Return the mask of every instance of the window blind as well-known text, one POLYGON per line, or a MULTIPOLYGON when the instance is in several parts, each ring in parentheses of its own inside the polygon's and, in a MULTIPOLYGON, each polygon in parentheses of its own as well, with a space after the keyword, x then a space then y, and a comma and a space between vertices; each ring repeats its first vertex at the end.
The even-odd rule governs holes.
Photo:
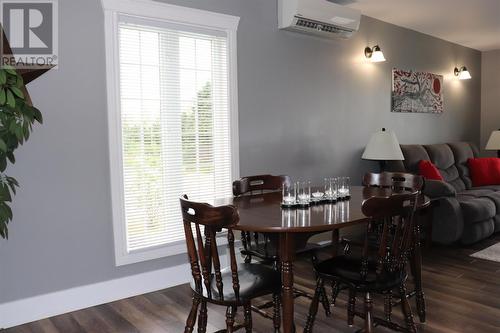
POLYGON ((185 239, 178 198, 181 194, 186 194, 193 200, 209 202, 214 199, 231 195, 232 171, 228 74, 228 55, 227 36, 185 28, 181 25, 162 27, 125 21, 119 23, 119 70, 123 181, 123 195, 125 214, 127 252, 138 251, 177 242, 185 239))

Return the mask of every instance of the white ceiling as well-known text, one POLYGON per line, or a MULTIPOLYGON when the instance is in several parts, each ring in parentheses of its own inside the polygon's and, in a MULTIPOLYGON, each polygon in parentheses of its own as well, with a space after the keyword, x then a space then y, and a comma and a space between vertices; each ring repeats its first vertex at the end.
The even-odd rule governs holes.
POLYGON ((354 0, 343 1, 350 2, 347 6, 361 10, 363 14, 387 22, 414 30, 482 51, 500 49, 500 0, 354 0))

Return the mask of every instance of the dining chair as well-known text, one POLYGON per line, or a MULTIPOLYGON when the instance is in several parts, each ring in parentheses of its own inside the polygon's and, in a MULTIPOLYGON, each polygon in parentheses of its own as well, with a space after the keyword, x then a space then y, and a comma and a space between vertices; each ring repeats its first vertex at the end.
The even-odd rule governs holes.
POLYGON ((281 280, 279 272, 266 265, 247 263, 237 263, 234 245, 234 235, 230 226, 238 222, 239 216, 235 207, 230 205, 215 207, 208 204, 190 201, 185 194, 180 200, 185 236, 192 276, 191 288, 193 293, 192 300, 192 306, 186 321, 185 333, 192 333, 197 317, 198 306, 200 307, 198 319, 198 332, 206 332, 207 322, 207 303, 215 304, 226 307, 226 332, 231 333, 243 327, 247 333, 252 332, 252 299, 267 295, 272 295, 273 301, 273 324, 275 333, 279 332, 281 318, 280 313, 280 306, 281 280), (221 261, 218 250, 218 239, 217 234, 222 234, 222 229, 227 230, 227 239, 230 267, 221 268, 221 261), (238 307, 243 307, 244 312, 244 325, 235 325, 235 314, 238 307))
MULTIPOLYGON (((279 271, 279 259, 277 255, 277 244, 278 242, 277 235, 273 234, 253 233, 241 231, 241 240, 243 248, 240 252, 245 258, 245 263, 250 263, 253 257, 258 259, 262 264, 271 264, 275 269, 279 271)), ((233 182, 233 194, 235 197, 256 195, 268 192, 279 191, 286 185, 290 185, 291 181, 290 177, 286 175, 272 176, 274 175, 258 175, 243 177, 233 182)), ((296 254, 301 254, 308 253, 321 247, 314 243, 307 243, 305 247, 297 251, 296 254)), ((321 300, 327 317, 331 315, 329 300, 325 291, 322 295, 321 300)), ((294 297, 306 297, 312 300, 312 295, 305 291, 294 287, 294 297)), ((257 307, 257 311, 270 307, 271 303, 265 303, 257 307)))
POLYGON ((366 173, 363 178, 362 186, 367 186, 389 188, 396 190, 419 191, 423 190, 424 184, 424 178, 421 176, 408 173, 386 172, 381 173, 366 173))
MULTIPOLYGON (((275 264, 278 260, 275 247, 276 242, 271 235, 253 233, 242 231, 241 234, 241 240, 243 248, 240 252, 245 258, 245 262, 249 264, 254 256, 259 259, 264 263, 271 263, 275 264)), ((248 195, 261 194, 267 192, 281 190, 284 185, 289 185, 291 182, 290 177, 285 175, 276 176, 270 175, 256 175, 254 176, 243 177, 233 182, 233 196, 238 197, 244 195, 248 195)))
POLYGON ((364 201, 362 205, 362 213, 369 218, 365 235, 361 256, 349 255, 340 255, 320 262, 314 257, 313 264, 318 277, 315 293, 310 308, 304 332, 311 332, 317 311, 321 290, 325 282, 334 282, 347 286, 349 291, 348 314, 348 325, 352 327, 355 315, 365 318, 364 332, 372 333, 374 323, 381 324, 390 328, 410 332, 417 332, 410 306, 406 294, 406 283, 407 277, 406 266, 415 239, 414 235, 416 203, 419 192, 415 191, 411 193, 395 194, 388 197, 373 197, 364 201), (402 309, 406 324, 405 328, 390 320, 392 290, 398 288, 402 309), (372 294, 384 294, 384 305, 385 319, 373 317, 373 304, 372 294), (382 233, 378 234, 378 248, 374 249, 369 243, 369 235, 373 225, 381 225, 382 233), (356 293, 364 294, 364 312, 356 311, 356 293))
MULTIPOLYGON (((425 179, 421 176, 408 173, 394 172, 385 172, 381 173, 366 173, 363 179, 363 186, 390 188, 399 191, 422 191, 425 186, 425 179)), ((415 286, 420 285, 420 292, 417 287, 410 294, 415 295, 420 319, 423 323, 425 320, 425 297, 423 292, 421 289, 421 279, 420 272, 417 272, 417 268, 414 261, 411 261, 410 269, 411 275, 415 283, 415 286)), ((426 241, 429 247, 432 229, 431 220, 429 218, 424 219, 424 223, 426 241)), ((420 246, 421 224, 421 219, 415 225, 415 232, 417 239, 415 245, 420 246)), ((433 208, 431 207, 416 213, 419 219, 426 214, 432 214, 428 210, 433 208)), ((390 312, 388 312, 386 316, 390 317, 390 312)), ((419 253, 419 250, 414 250, 419 253)))

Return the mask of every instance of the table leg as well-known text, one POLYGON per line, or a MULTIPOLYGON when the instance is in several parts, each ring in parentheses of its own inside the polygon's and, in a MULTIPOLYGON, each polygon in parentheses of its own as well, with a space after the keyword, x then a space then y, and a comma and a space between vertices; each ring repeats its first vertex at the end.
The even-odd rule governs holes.
POLYGON ((432 244, 432 234, 433 216, 433 212, 434 208, 432 202, 429 207, 426 210, 425 226, 426 238, 426 243, 425 245, 427 249, 430 249, 432 244))
POLYGON ((338 251, 340 240, 339 229, 336 229, 332 231, 332 237, 331 241, 332 249, 332 256, 335 257, 338 255, 338 251))
POLYGON ((295 253, 294 239, 292 234, 288 233, 282 233, 280 236, 280 257, 282 280, 282 307, 283 333, 295 333, 294 314, 294 310, 293 271, 293 264, 295 253))
POLYGON ((426 321, 426 311, 424 295, 422 284, 422 262, 420 240, 420 228, 421 227, 417 226, 415 232, 415 246, 414 250, 412 254, 411 262, 410 262, 412 270, 415 285, 416 299, 417 309, 420 321, 422 323, 426 321))

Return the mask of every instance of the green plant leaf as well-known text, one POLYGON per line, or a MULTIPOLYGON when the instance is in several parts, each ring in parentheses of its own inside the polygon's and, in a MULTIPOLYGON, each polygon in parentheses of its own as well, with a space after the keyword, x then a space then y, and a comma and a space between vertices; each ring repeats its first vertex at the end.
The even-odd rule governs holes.
POLYGON ((11 152, 7 152, 7 154, 6 155, 9 160, 12 164, 16 164, 14 163, 16 162, 14 154, 11 152))
POLYGON ((18 126, 20 125, 16 126, 15 131, 16 138, 18 139, 19 143, 21 143, 22 144, 24 140, 23 141, 24 137, 23 134, 23 130, 22 126, 18 126))
POLYGON ((0 156, 0 172, 4 172, 6 170, 7 166, 7 161, 6 156, 0 156))
POLYGON ((7 90, 6 93, 7 101, 7 105, 13 108, 15 108, 16 103, 15 100, 14 96, 10 90, 7 90))
POLYGON ((12 75, 18 76, 17 72, 14 67, 13 67, 9 65, 3 65, 3 69, 8 73, 12 75))
POLYGON ((6 153, 8 148, 7 147, 6 143, 4 143, 6 142, 2 140, 4 139, 0 139, 0 151, 4 153, 6 153))
POLYGON ((22 87, 24 83, 22 77, 19 75, 17 76, 16 85, 19 89, 20 88, 22 87))
POLYGON ((36 107, 31 107, 31 109, 33 113, 34 119, 40 123, 41 124, 43 123, 43 119, 42 114, 36 107))
MULTIPOLYGON (((1 184, 0 187, 0 201, 4 201, 2 202, 9 201, 9 203, 12 199, 10 192, 10 190, 7 184, 1 184)), ((3 207, 2 203, 0 203, 0 211, 1 211, 3 207)))
POLYGON ((0 237, 5 238, 3 239, 8 239, 8 231, 7 227, 8 221, 7 219, 0 219, 0 237))
POLYGON ((24 93, 19 88, 15 86, 12 86, 8 88, 17 96, 22 99, 24 99, 24 93))
POLYGON ((4 89, 0 89, 0 105, 5 105, 6 101, 6 93, 4 89))
POLYGON ((5 72, 6 71, 0 70, 0 83, 1 85, 5 84, 7 80, 7 76, 5 72))

